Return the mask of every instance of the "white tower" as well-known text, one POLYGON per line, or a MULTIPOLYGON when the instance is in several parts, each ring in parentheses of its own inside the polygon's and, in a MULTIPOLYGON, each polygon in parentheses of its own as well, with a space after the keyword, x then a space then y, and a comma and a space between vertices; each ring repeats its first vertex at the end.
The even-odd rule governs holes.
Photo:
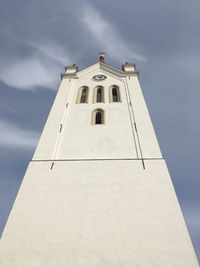
POLYGON ((125 63, 120 70, 104 63, 104 56, 100 55, 100 62, 79 71, 76 65, 68 66, 62 76, 62 81, 46 124, 33 158, 29 165, 3 234, 0 244, 0 267, 132 267, 198 267, 197 261, 165 162, 161 154, 139 83, 138 74, 133 64, 125 63))

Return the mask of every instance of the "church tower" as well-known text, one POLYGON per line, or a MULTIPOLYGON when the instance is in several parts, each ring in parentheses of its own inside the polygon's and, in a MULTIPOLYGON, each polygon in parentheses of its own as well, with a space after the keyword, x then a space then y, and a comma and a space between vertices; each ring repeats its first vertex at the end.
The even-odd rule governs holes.
POLYGON ((27 170, 0 242, 0 267, 132 267, 199 267, 194 251, 165 162, 161 153, 141 90, 135 66, 126 62, 122 66, 122 70, 116 68, 105 63, 103 54, 101 54, 99 62, 80 71, 76 65, 66 67, 65 72, 61 74, 62 81, 36 150, 27 170))

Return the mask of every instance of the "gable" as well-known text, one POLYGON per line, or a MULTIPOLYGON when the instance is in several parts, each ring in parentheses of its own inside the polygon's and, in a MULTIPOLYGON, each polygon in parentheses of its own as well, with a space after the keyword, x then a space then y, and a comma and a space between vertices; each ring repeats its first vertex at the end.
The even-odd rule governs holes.
POLYGON ((138 72, 136 71, 124 71, 116 68, 110 65, 103 63, 99 62, 97 63, 92 65, 81 70, 76 72, 77 71, 67 73, 67 70, 66 73, 61 73, 61 78, 72 78, 79 79, 84 77, 85 76, 91 75, 97 72, 102 73, 104 73, 108 75, 116 78, 120 78, 128 76, 133 76, 138 75, 138 72))

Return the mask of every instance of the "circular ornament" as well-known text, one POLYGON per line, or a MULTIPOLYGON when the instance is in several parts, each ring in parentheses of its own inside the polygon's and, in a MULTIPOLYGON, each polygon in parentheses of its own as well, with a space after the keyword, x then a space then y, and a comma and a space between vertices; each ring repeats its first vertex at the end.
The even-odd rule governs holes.
POLYGON ((102 81, 106 79, 107 77, 107 76, 100 74, 98 75, 93 76, 92 80, 93 79, 95 81, 102 81))

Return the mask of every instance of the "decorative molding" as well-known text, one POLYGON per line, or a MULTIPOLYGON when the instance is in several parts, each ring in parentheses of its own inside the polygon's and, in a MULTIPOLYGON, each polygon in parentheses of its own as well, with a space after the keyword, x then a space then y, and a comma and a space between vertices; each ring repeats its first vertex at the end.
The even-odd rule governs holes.
POLYGON ((104 70, 116 75, 121 77, 134 76, 138 76, 139 72, 137 71, 127 71, 125 72, 110 65, 104 63, 100 63, 100 68, 102 68, 104 70))
POLYGON ((108 78, 106 77, 108 76, 101 74, 97 74, 99 75, 94 75, 92 78, 92 80, 99 82, 97 81, 102 81, 108 78))
POLYGON ((98 66, 99 64, 100 69, 104 70, 106 72, 114 75, 120 77, 128 77, 135 76, 139 77, 139 72, 137 71, 124 71, 116 68, 112 66, 105 63, 103 63, 99 62, 95 64, 73 73, 61 73, 61 79, 65 78, 66 79, 78 79, 78 77, 82 72, 87 70, 89 67, 90 69, 98 66), (78 76, 77 75, 78 73, 78 76))
POLYGON ((63 78, 67 79, 71 79, 71 78, 75 79, 79 79, 78 78, 76 74, 76 73, 69 74, 65 73, 61 73, 60 76, 61 74, 61 81, 63 78))

